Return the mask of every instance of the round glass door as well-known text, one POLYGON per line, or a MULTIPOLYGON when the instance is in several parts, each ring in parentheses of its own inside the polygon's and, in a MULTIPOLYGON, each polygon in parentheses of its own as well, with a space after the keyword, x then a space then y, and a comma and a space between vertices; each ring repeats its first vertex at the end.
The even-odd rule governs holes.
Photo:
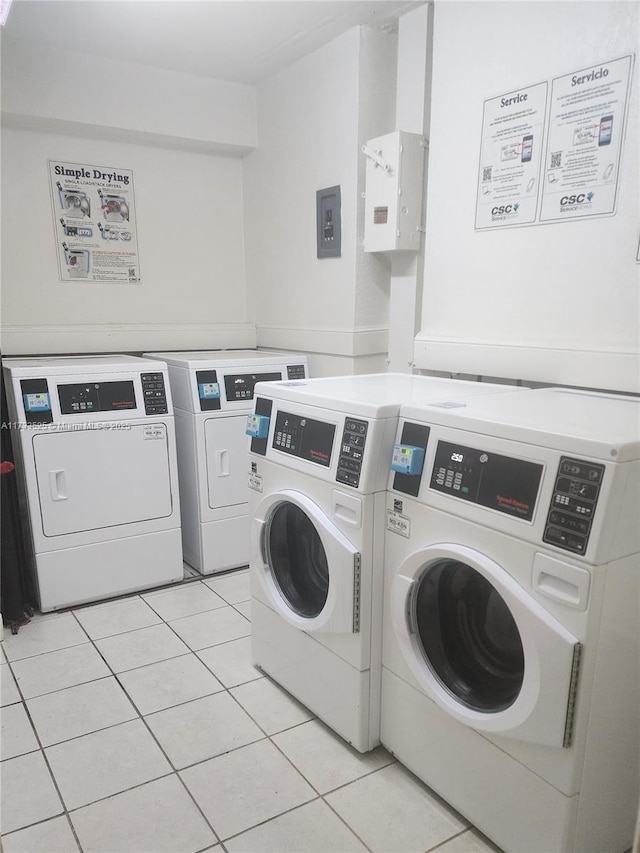
POLYGON ((266 560, 281 594, 291 609, 300 616, 307 618, 317 617, 323 609, 327 600, 329 585, 329 569, 325 550, 313 522, 301 508, 291 502, 281 502, 269 517, 265 535, 266 560))
POLYGON ((518 628, 503 598, 486 578, 467 564, 446 558, 435 563, 425 571, 419 581, 413 603, 418 639, 428 665, 447 690, 467 708, 487 713, 502 711, 512 705, 520 692, 524 675, 524 652, 518 628))

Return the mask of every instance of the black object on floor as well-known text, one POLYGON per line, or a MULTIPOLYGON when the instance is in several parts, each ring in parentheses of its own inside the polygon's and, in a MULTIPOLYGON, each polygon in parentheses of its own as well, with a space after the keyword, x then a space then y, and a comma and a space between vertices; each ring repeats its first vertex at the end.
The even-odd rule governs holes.
POLYGON ((0 610, 2 614, 3 623, 11 628, 13 634, 17 633, 20 626, 29 622, 37 602, 31 574, 28 570, 28 560, 20 514, 16 474, 11 443, 11 429, 5 395, 4 383, 2 383, 2 398, 1 449, 0 478, 1 500, 0 512, 1 522, 0 534, 1 542, 0 610))

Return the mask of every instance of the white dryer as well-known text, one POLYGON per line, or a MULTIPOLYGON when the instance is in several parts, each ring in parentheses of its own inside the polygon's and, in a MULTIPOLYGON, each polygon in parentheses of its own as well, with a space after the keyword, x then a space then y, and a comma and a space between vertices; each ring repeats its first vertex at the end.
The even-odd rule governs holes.
POLYGON ((247 421, 251 437, 249 459, 251 538, 252 647, 254 662, 352 745, 363 753, 379 744, 382 582, 386 482, 401 401, 429 399, 449 407, 470 396, 513 390, 504 386, 395 374, 382 374, 261 384, 256 388, 255 412, 247 421))
POLYGON ((524 853, 621 853, 631 846, 639 790, 640 688, 640 399, 560 389, 545 389, 521 394, 472 399, 464 408, 402 407, 395 453, 426 455, 413 474, 391 471, 387 501, 381 740, 401 761, 506 851, 524 853))
POLYGON ((175 415, 182 518, 183 555, 186 562, 202 574, 209 574, 247 565, 249 561, 249 525, 247 511, 248 491, 246 481, 246 417, 253 407, 254 386, 258 381, 291 380, 308 377, 307 357, 299 354, 250 350, 146 353, 145 357, 159 359, 168 365, 175 415))
POLYGON ((4 371, 21 502, 29 517, 33 551, 33 567, 41 610, 47 611, 183 580, 183 570, 174 422, 166 364, 129 356, 4 359, 4 371))

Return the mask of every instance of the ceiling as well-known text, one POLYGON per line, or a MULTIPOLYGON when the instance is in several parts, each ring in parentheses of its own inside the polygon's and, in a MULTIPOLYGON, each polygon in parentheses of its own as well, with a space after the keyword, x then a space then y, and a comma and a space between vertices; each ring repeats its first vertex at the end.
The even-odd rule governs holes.
POLYGON ((377 27, 393 27, 396 17, 423 3, 404 0, 210 0, 14 0, 2 31, 2 42, 45 44, 64 50, 74 50, 115 60, 136 62, 165 69, 234 82, 254 84, 276 73, 356 25, 365 24, 377 27))

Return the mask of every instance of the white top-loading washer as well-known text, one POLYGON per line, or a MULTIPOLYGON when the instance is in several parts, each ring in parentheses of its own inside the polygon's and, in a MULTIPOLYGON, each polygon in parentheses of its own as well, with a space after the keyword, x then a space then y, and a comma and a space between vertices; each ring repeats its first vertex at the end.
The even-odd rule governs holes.
POLYGON ((252 410, 254 387, 257 382, 305 378, 308 374, 306 356, 292 353, 246 350, 146 353, 145 357, 167 362, 175 410, 183 533, 184 560, 202 574, 210 574, 245 565, 249 563, 246 469, 246 443, 245 430, 246 414, 252 410))
POLYGON ((360 751, 367 751, 379 743, 379 721, 383 551, 386 481, 401 402, 430 400, 447 408, 475 395, 514 392, 514 387, 399 374, 377 374, 261 384, 256 387, 255 406, 246 428, 250 436, 249 469, 251 536, 252 645, 254 662, 360 751))
POLYGON ((166 364, 130 356, 114 355, 15 359, 3 360, 19 487, 24 511, 28 513, 33 547, 33 565, 41 609, 45 611, 182 580, 180 515, 173 412, 166 364))
POLYGON ((405 764, 507 851, 623 851, 630 846, 639 788, 640 713, 640 399, 551 387, 519 395, 470 399, 456 411, 428 405, 402 407, 396 446, 424 450, 424 463, 411 473, 392 471, 389 481, 383 628, 382 741, 405 764))

